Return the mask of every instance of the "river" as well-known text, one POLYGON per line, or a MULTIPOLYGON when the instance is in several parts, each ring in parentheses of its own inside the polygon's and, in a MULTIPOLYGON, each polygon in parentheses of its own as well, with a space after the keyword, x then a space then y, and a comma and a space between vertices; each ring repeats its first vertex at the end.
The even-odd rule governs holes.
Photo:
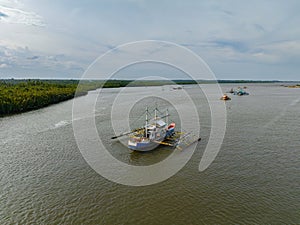
MULTIPOLYGON (((201 173, 198 169, 199 163, 209 139, 211 128, 210 108, 204 94, 194 85, 184 86, 184 90, 173 90, 170 86, 158 87, 130 87, 124 93, 127 97, 122 101, 125 105, 131 101, 133 96, 160 92, 167 96, 176 96, 179 105, 184 104, 180 92, 187 92, 192 99, 199 113, 201 142, 197 144, 196 149, 190 160, 178 173, 166 180, 152 185, 136 187, 114 183, 95 172, 84 159, 75 140, 72 124, 72 111, 73 99, 38 110, 7 117, 0 118, 0 224, 177 224, 300 224, 300 218, 300 115, 300 89, 285 88, 277 84, 241 84, 250 92, 250 96, 231 96, 232 100, 226 102, 227 122, 225 137, 218 155, 209 167, 201 173)), ((95 121, 99 132, 107 131, 100 137, 114 157, 126 163, 139 166, 154 164, 168 157, 174 151, 166 147, 161 147, 149 153, 130 152, 120 141, 110 139, 114 134, 111 129, 110 112, 115 97, 121 89, 106 89, 101 92, 95 108, 95 121)), ((150 97, 134 106, 129 116, 137 118, 146 105, 168 107, 174 115, 173 119, 181 126, 178 113, 171 106, 159 99, 154 100, 150 97)), ((87 96, 77 97, 74 101, 84 107, 100 90, 90 92, 87 96)), ((221 84, 224 93, 239 84, 221 84)), ((83 111, 81 121, 88 117, 83 111)), ((222 103, 217 95, 216 102, 222 103)), ((205 88, 209 89, 211 84, 206 84, 205 88)))

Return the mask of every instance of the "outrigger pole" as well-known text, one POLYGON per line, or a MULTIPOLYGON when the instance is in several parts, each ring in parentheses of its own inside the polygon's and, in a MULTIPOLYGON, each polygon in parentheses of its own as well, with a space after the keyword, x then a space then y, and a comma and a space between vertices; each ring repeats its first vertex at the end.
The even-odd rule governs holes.
POLYGON ((123 133, 119 135, 111 137, 111 139, 115 139, 129 134, 139 131, 145 129, 143 128, 138 128, 134 130, 129 132, 123 133))
POLYGON ((146 133, 146 137, 147 136, 147 132, 148 118, 148 106, 146 109, 146 126, 141 128, 137 128, 131 131, 127 132, 111 137, 111 139, 115 139, 126 135, 131 134, 135 132, 140 131, 145 129, 146 133))
POLYGON ((169 117, 168 108, 166 111, 166 117, 165 115, 166 119, 166 123, 168 127, 169 122, 168 115, 169 117))

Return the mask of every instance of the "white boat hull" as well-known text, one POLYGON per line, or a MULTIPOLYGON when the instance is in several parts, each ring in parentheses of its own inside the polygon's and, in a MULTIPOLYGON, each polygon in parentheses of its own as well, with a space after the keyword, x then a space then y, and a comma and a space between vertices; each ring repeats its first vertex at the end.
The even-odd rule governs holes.
POLYGON ((157 142, 163 141, 164 138, 161 139, 153 141, 149 140, 150 141, 140 142, 134 142, 130 140, 128 142, 128 148, 135 151, 149 151, 153 150, 159 146, 159 142, 158 144, 157 142))

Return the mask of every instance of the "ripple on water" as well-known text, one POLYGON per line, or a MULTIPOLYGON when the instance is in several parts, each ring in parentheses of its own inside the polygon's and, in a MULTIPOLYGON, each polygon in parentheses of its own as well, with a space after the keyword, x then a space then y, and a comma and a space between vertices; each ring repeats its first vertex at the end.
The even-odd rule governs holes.
MULTIPOLYGON (((279 87, 267 86, 262 88, 258 85, 249 86, 253 94, 245 97, 233 96, 228 113, 227 132, 221 149, 213 164, 205 171, 199 174, 198 165, 206 145, 201 141, 193 157, 181 171, 166 181, 155 185, 143 187, 130 187, 114 184, 95 173, 84 160, 77 147, 71 124, 73 118, 65 116, 66 108, 71 103, 62 103, 55 106, 55 110, 51 107, 14 118, 2 120, 0 155, 0 224, 154 224, 298 224, 300 220, 299 209, 300 184, 299 175, 299 125, 299 101, 295 98, 296 91, 279 87), (267 129, 264 125, 270 121, 274 121, 267 129), (284 91, 285 98, 279 98, 284 91), (38 133, 43 127, 48 129, 38 133), (284 114, 279 114, 285 109, 284 114), (265 92, 273 94, 265 95, 265 92), (282 115, 279 119, 278 114, 282 115)), ((116 154, 122 159, 134 160, 140 165, 152 161, 162 154, 140 154, 131 156, 126 150, 116 154)), ((110 118, 108 108, 96 108, 96 124, 105 130, 110 118)), ((203 112, 204 122, 202 133, 203 141, 208 140, 210 127, 209 119, 203 112)), ((199 108, 204 112, 201 95, 193 95, 199 102, 199 108)), ((138 94, 135 88, 130 88, 131 94, 138 94)), ((110 101, 112 97, 109 92, 105 97, 110 101)), ((85 96, 80 98, 83 102, 89 96, 85 96)), ((83 113, 82 120, 89 116, 83 113)), ((105 141, 110 142, 108 135, 105 141)))

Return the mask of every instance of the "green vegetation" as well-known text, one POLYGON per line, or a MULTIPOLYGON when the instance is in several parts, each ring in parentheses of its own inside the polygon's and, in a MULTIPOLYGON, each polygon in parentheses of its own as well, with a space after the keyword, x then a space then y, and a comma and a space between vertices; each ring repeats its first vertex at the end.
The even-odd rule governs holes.
POLYGON ((130 85, 131 80, 113 80, 105 82, 103 81, 81 81, 79 86, 79 80, 18 80, 11 79, 0 81, 0 116, 23 112, 41 108, 53 104, 70 99, 76 96, 86 95, 89 90, 93 90, 101 87, 104 88, 115 88, 127 86, 135 86, 156 85, 161 85, 161 83, 156 81, 151 81, 148 83, 144 81, 134 83, 130 85))
MULTIPOLYGON (((144 81, 122 80, 96 81, 80 81, 80 86, 78 80, 21 80, 9 79, 0 81, 0 116, 23 112, 41 108, 49 105, 70 99, 76 96, 86 95, 89 90, 93 90, 101 87, 104 88, 115 88, 129 86, 155 86, 169 84, 173 83, 170 81, 144 81)), ((181 81, 178 83, 187 84, 197 83, 194 81, 181 81)))
POLYGON ((191 80, 176 80, 172 81, 164 80, 140 80, 136 81, 132 80, 110 80, 106 81, 96 80, 91 81, 87 80, 82 81, 74 80, 22 80, 9 79, 5 80, 0 80, 0 116, 23 112, 41 108, 56 103, 73 98, 73 97, 87 94, 88 90, 93 90, 99 88, 116 88, 128 86, 130 87, 137 86, 152 86, 171 85, 175 84, 182 85, 195 84, 200 83, 207 84, 219 82, 220 83, 242 83, 265 82, 278 82, 276 81, 243 81, 221 80, 217 81, 207 80, 201 80, 197 81, 191 80))
POLYGON ((298 84, 289 86, 287 87, 291 88, 300 88, 300 84, 298 84))
MULTIPOLYGON (((78 86, 79 81, 71 80, 12 80, 4 80, 0 81, 0 116, 23 112, 41 108, 49 105, 70 99, 76 96, 81 96, 87 94, 88 91, 102 87, 104 82, 100 81, 91 82, 89 81, 84 81, 78 86)), ((117 83, 116 86, 120 86, 117 83)))
MULTIPOLYGON (((37 109, 55 103, 69 99, 74 97, 77 85, 75 84, 58 84, 39 81, 27 81, 12 83, 14 82, 8 82, 2 81, 0 84, 0 115, 4 115, 37 109)), ((86 94, 83 90, 80 94, 86 94)))

